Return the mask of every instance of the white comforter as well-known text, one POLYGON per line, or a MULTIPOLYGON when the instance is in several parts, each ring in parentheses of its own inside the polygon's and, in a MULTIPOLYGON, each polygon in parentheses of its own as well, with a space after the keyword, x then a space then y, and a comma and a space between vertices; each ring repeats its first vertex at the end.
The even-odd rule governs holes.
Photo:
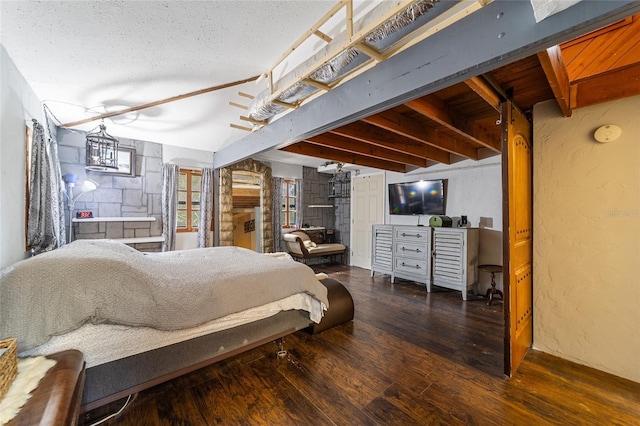
POLYGON ((19 352, 46 342, 50 336, 73 330, 88 322, 95 324, 104 323, 151 327, 163 330, 174 330, 196 326, 217 318, 279 300, 296 293, 308 293, 328 306, 326 287, 318 281, 310 268, 297 262, 285 261, 237 247, 219 247, 159 253, 142 253, 121 243, 110 241, 78 240, 62 248, 20 262, 2 270, 0 277, 0 338, 17 337, 19 352))

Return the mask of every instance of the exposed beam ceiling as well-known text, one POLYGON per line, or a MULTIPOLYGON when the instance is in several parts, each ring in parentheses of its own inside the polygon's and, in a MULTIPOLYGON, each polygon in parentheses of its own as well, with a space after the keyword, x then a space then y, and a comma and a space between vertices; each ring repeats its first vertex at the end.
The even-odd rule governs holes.
MULTIPOLYGON (((573 109, 628 96, 640 94, 640 54, 624 60, 610 61, 611 52, 603 47, 609 45, 626 52, 633 46, 640 50, 640 18, 631 17, 609 27, 565 44, 573 49, 580 48, 581 53, 569 55, 575 66, 574 73, 579 73, 581 79, 571 81, 562 46, 554 46, 481 76, 474 77, 429 95, 410 100, 399 106, 363 118, 306 140, 315 145, 357 155, 348 161, 354 164, 366 165, 358 162, 370 158, 389 161, 385 169, 397 171, 402 164, 412 167, 426 167, 439 163, 450 164, 456 156, 478 161, 482 149, 484 154, 497 155, 500 151, 500 105, 511 92, 520 109, 527 110, 540 101, 554 98, 563 116, 570 117, 573 109), (590 75, 575 64, 589 67, 596 74, 590 75), (600 61, 608 61, 609 65, 603 66, 600 61)), ((286 149, 293 153, 297 144, 286 149)))
MULTIPOLYGON (((459 38, 455 28, 446 28, 402 53, 390 58, 244 138, 242 148, 248 155, 274 145, 283 150, 328 160, 402 172, 439 163, 450 164, 461 159, 477 160, 488 155, 499 155, 501 147, 500 106, 508 95, 521 110, 529 110, 537 103, 555 98, 563 115, 569 116, 572 109, 625 96, 640 94, 640 52, 640 30, 637 26, 638 17, 627 17, 640 9, 640 5, 627 2, 584 2, 562 12, 542 25, 530 22, 528 6, 525 2, 495 1, 465 19, 465 37, 459 38), (564 42, 569 34, 580 35, 611 23, 612 29, 600 31, 594 37, 613 37, 604 44, 626 53, 626 60, 612 61, 602 43, 593 42, 594 36, 590 34, 557 46, 543 45, 549 41, 564 42), (502 31, 511 36, 508 42, 482 44, 490 35, 502 31), (578 66, 585 57, 590 59, 592 75, 578 66), (497 67, 495 59, 485 63, 478 58, 503 58, 507 62, 497 67), (495 17, 508 11, 510 21, 496 21, 495 17), (564 49, 571 49, 571 58, 567 60, 564 49), (581 77, 577 81, 572 75, 572 71, 581 77), (591 40, 587 47, 582 39, 591 40)), ((240 154, 232 146, 215 155, 214 166, 219 167, 240 154)))

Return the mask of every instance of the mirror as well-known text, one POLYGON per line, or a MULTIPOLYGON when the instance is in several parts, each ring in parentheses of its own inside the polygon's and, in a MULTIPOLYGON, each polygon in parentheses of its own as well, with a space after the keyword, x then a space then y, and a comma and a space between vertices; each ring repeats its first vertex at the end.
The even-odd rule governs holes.
MULTIPOLYGON (((234 245, 234 201, 233 188, 234 172, 242 172, 235 175, 237 180, 244 180, 251 179, 254 183, 259 181, 260 201, 259 210, 255 213, 255 222, 251 223, 251 219, 247 220, 243 219, 238 221, 235 226, 243 234, 246 221, 248 232, 253 226, 258 234, 255 251, 269 253, 273 251, 273 228, 272 217, 273 179, 270 167, 260 162, 248 159, 224 168, 219 169, 220 188, 219 195, 218 222, 219 246, 229 246, 234 245)), ((255 195, 252 196, 255 202, 255 195)))

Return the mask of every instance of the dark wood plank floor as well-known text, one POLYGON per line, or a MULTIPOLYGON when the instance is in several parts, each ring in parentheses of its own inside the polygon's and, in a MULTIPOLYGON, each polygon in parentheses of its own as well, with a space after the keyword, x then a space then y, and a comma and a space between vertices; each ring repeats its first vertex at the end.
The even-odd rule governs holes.
MULTIPOLYGON (((624 425, 640 424, 640 384, 619 378, 535 351, 530 351, 514 378, 506 379, 502 373, 503 318, 501 301, 489 307, 480 297, 462 301, 459 293, 442 289, 427 295, 423 286, 399 279, 393 286, 387 275, 370 278, 368 270, 333 265, 313 267, 343 282, 353 295, 356 311, 355 321, 313 336, 301 331, 285 339, 286 357, 277 358, 277 344, 272 343, 140 393, 120 415, 104 423, 112 425, 206 425, 210 424, 283 425, 315 424, 320 425, 432 424, 525 425, 553 424, 624 425)), ((118 408, 118 402, 86 414, 82 421, 87 424, 118 408)))

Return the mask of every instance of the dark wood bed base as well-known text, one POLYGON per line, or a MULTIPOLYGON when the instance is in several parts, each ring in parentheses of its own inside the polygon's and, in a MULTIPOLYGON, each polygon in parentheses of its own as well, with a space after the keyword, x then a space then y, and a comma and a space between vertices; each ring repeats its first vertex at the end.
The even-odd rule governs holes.
POLYGON ((87 369, 81 411, 83 413, 199 369, 307 328, 315 334, 332 327, 352 320, 354 316, 354 305, 350 294, 340 282, 332 279, 326 279, 321 282, 328 288, 329 307, 319 325, 313 324, 304 311, 284 311, 266 319, 210 334, 99 365, 87 369))

